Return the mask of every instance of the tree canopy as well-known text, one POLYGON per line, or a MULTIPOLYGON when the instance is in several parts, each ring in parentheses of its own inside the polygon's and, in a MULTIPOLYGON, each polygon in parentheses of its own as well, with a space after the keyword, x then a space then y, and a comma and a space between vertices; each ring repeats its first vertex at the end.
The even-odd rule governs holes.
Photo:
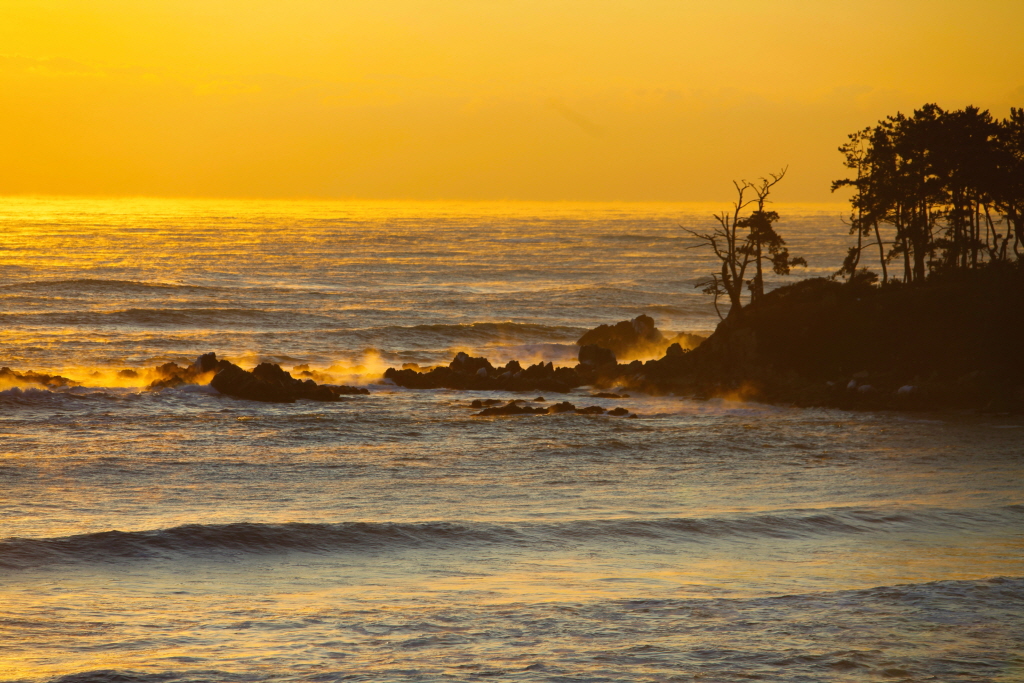
POLYGON ((876 245, 883 283, 899 278, 906 282, 922 281, 932 272, 977 268, 989 263, 1020 261, 1024 230, 1024 109, 1012 108, 1009 119, 995 120, 989 112, 973 107, 948 112, 935 104, 926 104, 909 116, 898 113, 848 136, 848 142, 839 148, 854 176, 834 181, 831 189, 852 187, 850 232, 858 237, 838 274, 852 279, 866 275, 859 267, 862 251, 876 245), (890 277, 888 265, 893 262, 902 263, 902 278, 890 277))

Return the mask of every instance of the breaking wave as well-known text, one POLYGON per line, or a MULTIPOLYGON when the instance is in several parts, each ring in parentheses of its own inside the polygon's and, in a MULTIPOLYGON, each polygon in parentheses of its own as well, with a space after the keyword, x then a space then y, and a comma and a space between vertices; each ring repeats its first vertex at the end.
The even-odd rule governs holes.
POLYGON ((1024 506, 1009 506, 991 510, 953 511, 940 509, 879 511, 862 508, 803 511, 722 518, 669 518, 645 520, 582 520, 558 523, 501 524, 439 521, 410 523, 370 522, 266 524, 262 523, 196 524, 156 530, 124 532, 115 530, 56 538, 10 538, 0 542, 0 568, 19 569, 50 565, 148 559, 181 559, 185 557, 294 552, 377 551, 417 547, 458 548, 477 545, 542 546, 561 547, 606 542, 709 542, 720 538, 767 539, 806 539, 844 534, 967 531, 999 525, 1018 525, 1024 521, 1024 506))

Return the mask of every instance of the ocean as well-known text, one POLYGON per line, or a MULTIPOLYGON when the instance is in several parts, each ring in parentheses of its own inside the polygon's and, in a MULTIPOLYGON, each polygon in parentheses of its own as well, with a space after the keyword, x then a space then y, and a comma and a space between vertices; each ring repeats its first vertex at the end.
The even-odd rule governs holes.
MULTIPOLYGON (((473 399, 540 398, 491 392, 404 390, 381 380, 385 368, 448 363, 459 350, 491 359, 575 365, 577 337, 590 328, 648 314, 664 332, 710 333, 719 321, 709 298, 693 287, 715 265, 685 232, 710 228, 717 205, 354 202, 8 198, 0 201, 0 366, 69 376, 80 386, 56 387, 6 378, 0 386, 0 681, 142 683, 197 681, 1022 681, 1024 672, 1024 419, 969 413, 850 412, 668 396, 593 397, 589 388, 543 398, 629 409, 637 419, 575 414, 475 417, 473 399), (229 398, 204 385, 149 391, 147 370, 172 361, 184 366, 210 350, 247 368, 266 360, 371 391, 336 403, 265 404, 229 398)), ((835 272, 850 242, 840 205, 780 205, 779 231, 810 266, 768 285, 835 272)))

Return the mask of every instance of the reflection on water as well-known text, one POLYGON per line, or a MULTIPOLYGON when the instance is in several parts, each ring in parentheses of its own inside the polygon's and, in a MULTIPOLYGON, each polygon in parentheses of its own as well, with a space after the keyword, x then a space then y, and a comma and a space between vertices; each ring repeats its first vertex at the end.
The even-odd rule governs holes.
MULTIPOLYGON (((1 205, 0 366, 64 373, 85 387, 0 386, 0 680, 138 681, 387 680, 837 680, 1012 681, 1022 676, 1024 641, 1024 499, 1024 422, 1007 416, 859 414, 643 395, 603 401, 580 389, 570 400, 628 407, 636 420, 570 414, 503 418, 472 418, 472 399, 510 397, 489 392, 409 391, 375 383, 388 364, 447 362, 456 349, 492 357, 572 362, 572 342, 587 328, 648 313, 668 331, 711 329, 715 313, 691 285, 708 266, 700 253, 683 249, 678 224, 696 225, 710 215, 685 206, 99 201, 18 199, 1 205), (229 399, 203 386, 144 392, 145 370, 170 360, 183 363, 210 349, 248 366, 267 359, 368 385, 372 394, 339 403, 267 405, 229 399)), ((833 271, 845 250, 838 210, 781 207, 793 253, 806 255, 818 274, 833 271)))
MULTIPOLYGON (((8 360, 29 368, 77 362, 86 366, 136 365, 195 357, 201 340, 229 358, 268 355, 328 366, 378 348, 388 363, 448 361, 455 349, 499 349, 509 345, 572 344, 587 328, 647 313, 666 331, 709 331, 717 321, 708 299, 692 286, 713 264, 701 250, 689 249, 680 224, 696 228, 710 222, 709 206, 681 204, 622 205, 172 201, 166 200, 52 200, 6 199, 0 207, 4 231, 0 261, 6 275, 0 291, 3 319, 0 341, 8 360)), ((806 274, 829 274, 839 266, 847 239, 839 205, 781 207, 792 252, 805 254, 812 266, 806 274)))

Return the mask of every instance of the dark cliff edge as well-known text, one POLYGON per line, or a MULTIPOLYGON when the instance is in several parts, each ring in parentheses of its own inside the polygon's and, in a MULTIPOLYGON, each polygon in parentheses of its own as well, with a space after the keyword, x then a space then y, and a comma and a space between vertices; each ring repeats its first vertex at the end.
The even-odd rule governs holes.
POLYGON ((721 325, 699 348, 644 364, 628 383, 650 391, 702 396, 735 396, 774 403, 851 408, 974 408, 997 412, 1024 412, 1024 268, 1008 266, 934 276, 922 284, 877 286, 812 279, 778 288, 721 325))

